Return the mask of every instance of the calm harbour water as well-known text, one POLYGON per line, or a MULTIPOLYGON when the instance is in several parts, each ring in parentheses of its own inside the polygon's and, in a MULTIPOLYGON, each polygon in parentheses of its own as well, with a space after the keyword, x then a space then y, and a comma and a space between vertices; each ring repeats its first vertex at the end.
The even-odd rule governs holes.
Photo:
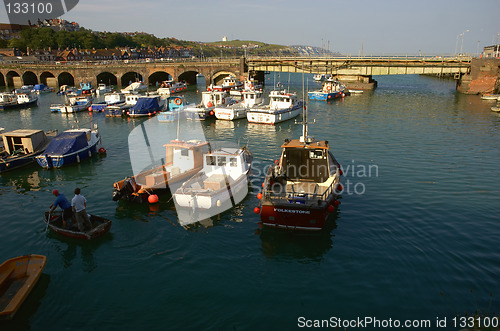
MULTIPOLYGON (((317 121, 309 127, 315 138, 328 140, 335 156, 344 168, 343 182, 346 189, 337 215, 330 220, 330 227, 319 234, 294 234, 261 228, 253 209, 259 203, 256 194, 264 176, 261 169, 279 157, 283 139, 300 137, 301 127, 292 120, 273 127, 249 124, 244 120, 232 123, 211 120, 202 124, 208 140, 236 141, 244 136, 254 157, 253 189, 241 204, 205 225, 186 230, 177 224, 173 203, 164 198, 156 211, 145 205, 128 205, 111 201, 112 183, 132 173, 127 142, 128 133, 144 120, 107 118, 102 114, 78 113, 82 128, 92 120, 99 125, 107 155, 75 166, 49 171, 34 166, 0 176, 0 198, 2 209, 0 219, 0 260, 31 253, 47 255, 48 261, 41 280, 12 322, 0 324, 1 330, 216 330, 269 330, 298 328, 299 316, 308 320, 338 318, 344 320, 371 317, 381 320, 430 320, 435 329, 436 318, 447 319, 447 327, 454 329, 451 318, 478 310, 489 315, 500 311, 500 252, 498 248, 500 233, 500 115, 490 111, 492 103, 456 92, 454 81, 420 76, 377 76, 378 89, 330 103, 310 102, 309 117, 317 121), (88 201, 88 211, 112 219, 111 233, 97 241, 86 243, 67 240, 45 232, 42 214, 53 201, 52 190, 57 188, 71 198, 74 187, 81 187, 88 201)), ((54 129, 65 130, 73 125, 75 117, 49 113, 48 105, 63 100, 54 94, 41 95, 38 108, 0 111, 0 126, 8 131, 20 128, 54 129)), ((291 75, 290 89, 302 94, 302 75, 291 75)), ((200 101, 194 86, 186 94, 189 101, 200 101)), ((271 74, 267 82, 269 90, 274 80, 271 74)), ((315 87, 309 76, 309 89, 315 87)))

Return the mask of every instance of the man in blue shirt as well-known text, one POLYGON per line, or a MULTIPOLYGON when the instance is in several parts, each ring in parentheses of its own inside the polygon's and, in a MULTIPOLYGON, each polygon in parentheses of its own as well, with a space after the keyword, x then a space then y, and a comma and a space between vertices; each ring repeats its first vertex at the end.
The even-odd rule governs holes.
POLYGON ((73 215, 72 208, 70 203, 67 199, 64 194, 58 192, 58 190, 54 190, 53 189, 52 194, 57 197, 53 204, 51 204, 50 209, 50 213, 52 213, 57 207, 58 206, 63 210, 62 217, 62 222, 64 227, 67 227, 68 223, 66 223, 71 221, 73 215))

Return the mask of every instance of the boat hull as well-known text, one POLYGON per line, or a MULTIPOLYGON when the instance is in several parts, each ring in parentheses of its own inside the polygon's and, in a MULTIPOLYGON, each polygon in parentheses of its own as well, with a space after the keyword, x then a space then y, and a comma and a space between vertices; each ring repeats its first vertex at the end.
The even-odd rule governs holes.
POLYGON ((9 319, 13 317, 34 287, 40 276, 45 266, 47 258, 42 255, 33 254, 10 259, 0 265, 0 318, 9 319))
POLYGON ((264 226, 289 230, 318 231, 324 228, 330 212, 328 212, 328 207, 330 203, 325 202, 319 207, 313 207, 310 205, 294 203, 286 204, 273 204, 263 202, 260 215, 261 221, 264 226))
POLYGON ((81 232, 76 228, 76 224, 69 228, 63 228, 61 220, 61 214, 60 212, 49 214, 49 212, 44 212, 44 222, 46 223, 50 220, 48 227, 55 233, 64 237, 77 239, 88 240, 95 239, 102 236, 107 233, 111 229, 112 221, 96 215, 90 215, 89 219, 94 227, 90 230, 85 232, 81 232))
POLYGON ((310 100, 314 100, 327 101, 336 99, 341 97, 342 95, 342 93, 338 91, 334 91, 336 92, 328 92, 330 93, 324 92, 308 92, 308 96, 310 100))
POLYGON ((215 116, 217 119, 224 120, 231 120, 229 121, 245 118, 247 115, 247 110, 242 108, 242 109, 221 108, 215 108, 214 113, 215 111, 215 116))
POLYGON ((5 104, 0 104, 0 110, 14 109, 19 108, 26 107, 30 107, 36 105, 37 105, 38 98, 34 100, 28 102, 20 103, 17 102, 5 104))

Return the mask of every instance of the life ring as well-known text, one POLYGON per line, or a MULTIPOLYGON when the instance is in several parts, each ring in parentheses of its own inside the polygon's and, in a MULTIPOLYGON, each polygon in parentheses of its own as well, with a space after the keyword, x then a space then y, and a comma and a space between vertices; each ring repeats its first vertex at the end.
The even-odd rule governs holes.
POLYGON ((221 104, 225 104, 225 98, 222 98, 221 102, 223 103, 221 104))
POLYGON ((325 88, 329 91, 331 90, 331 86, 329 85, 325 88))
POLYGON ((181 105, 182 101, 181 98, 176 98, 175 97, 174 102, 176 105, 181 105))

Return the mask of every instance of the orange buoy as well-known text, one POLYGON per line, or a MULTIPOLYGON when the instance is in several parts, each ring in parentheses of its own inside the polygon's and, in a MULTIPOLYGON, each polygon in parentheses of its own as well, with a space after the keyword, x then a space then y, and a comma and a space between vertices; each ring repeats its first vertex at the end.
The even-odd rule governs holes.
POLYGON ((342 177, 343 174, 343 170, 341 169, 339 169, 339 172, 342 177))
POLYGON ((335 211, 335 207, 333 205, 329 205, 327 209, 329 213, 330 212, 331 213, 335 211))
POLYGON ((339 200, 335 200, 334 203, 335 207, 338 207, 340 205, 340 201, 339 200))
POLYGON ((256 214, 260 214, 260 210, 261 211, 259 207, 255 207, 254 209, 254 213, 256 214))
POLYGON ((98 152, 101 154, 105 154, 107 152, 105 148, 104 147, 100 147, 102 148, 99 148, 98 152))
POLYGON ((259 192, 257 195, 257 197, 259 200, 262 199, 262 193, 259 192))
POLYGON ((157 195, 155 194, 151 195, 148 198, 148 202, 153 204, 154 203, 158 203, 159 201, 159 199, 157 195))
POLYGON ((265 182, 263 182, 262 185, 263 189, 265 185, 265 182))
POLYGON ((214 110, 210 111, 210 115, 213 116, 214 115, 214 111, 212 111, 214 110))
POLYGON ((207 107, 212 107, 213 105, 210 101, 207 103, 207 107))

